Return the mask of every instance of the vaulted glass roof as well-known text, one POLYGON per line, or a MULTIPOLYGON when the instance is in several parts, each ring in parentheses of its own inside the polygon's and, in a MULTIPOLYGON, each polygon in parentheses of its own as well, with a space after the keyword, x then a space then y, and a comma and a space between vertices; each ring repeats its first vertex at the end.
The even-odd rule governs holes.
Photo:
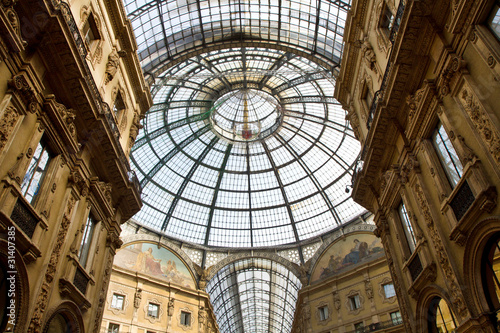
POLYGON ((273 333, 290 332, 292 327, 298 292, 302 286, 300 280, 284 266, 271 260, 259 258, 248 258, 230 264, 221 269, 207 284, 207 290, 214 308, 220 332, 237 333, 251 332, 256 333, 273 333))
POLYGON ((284 51, 258 48, 231 48, 195 56, 170 68, 157 77, 152 89, 154 103, 143 122, 144 127, 133 148, 131 156, 143 188, 143 208, 136 216, 137 220, 178 239, 209 246, 230 247, 264 247, 300 242, 328 231, 359 214, 362 210, 344 190, 351 181, 353 166, 359 151, 359 146, 345 118, 346 113, 332 96, 336 79, 327 71, 310 60, 284 51))
MULTIPOLYGON (((143 127, 131 152, 131 160, 142 186, 143 209, 134 217, 138 222, 168 236, 204 249, 273 247, 280 246, 296 246, 300 261, 304 262, 303 245, 361 214, 365 210, 352 201, 347 191, 360 148, 346 119, 346 113, 333 97, 336 77, 342 55, 344 26, 351 0, 123 0, 137 39, 138 52, 145 78, 150 85, 154 104, 142 121, 143 127)), ((282 265, 265 259, 247 258, 227 265, 216 274, 207 286, 221 332, 290 332, 300 280, 282 265)))
POLYGON ((124 0, 125 9, 134 29, 138 47, 138 52, 146 77, 162 72, 174 61, 178 61, 188 54, 195 53, 199 54, 217 48, 239 45, 243 42, 248 46, 261 47, 275 47, 279 45, 281 49, 290 48, 298 54, 316 57, 317 61, 321 61, 324 67, 331 71, 339 64, 342 52, 342 39, 347 12, 350 7, 350 0, 248 0, 244 1, 226 0, 124 0))

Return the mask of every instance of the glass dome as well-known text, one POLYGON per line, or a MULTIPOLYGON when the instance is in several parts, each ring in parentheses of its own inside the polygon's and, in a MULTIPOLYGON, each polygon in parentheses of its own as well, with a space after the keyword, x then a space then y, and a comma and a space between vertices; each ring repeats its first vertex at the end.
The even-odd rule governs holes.
POLYGON ((280 125, 282 118, 282 108, 277 99, 268 93, 254 89, 237 89, 226 94, 218 99, 214 104, 210 112, 210 119, 214 130, 227 140, 245 142, 252 141, 258 139, 263 139, 267 136, 273 134, 280 125))
POLYGON ((346 113, 333 97, 335 80, 331 73, 307 58, 279 50, 243 47, 219 50, 192 57, 171 67, 156 78, 152 88, 154 104, 143 121, 144 126, 132 150, 131 158, 143 188, 143 208, 134 218, 139 222, 180 240, 207 246, 228 247, 267 247, 286 244, 296 244, 329 231, 361 213, 363 209, 353 202, 345 187, 350 185, 354 164, 359 152, 359 145, 346 120, 346 113))

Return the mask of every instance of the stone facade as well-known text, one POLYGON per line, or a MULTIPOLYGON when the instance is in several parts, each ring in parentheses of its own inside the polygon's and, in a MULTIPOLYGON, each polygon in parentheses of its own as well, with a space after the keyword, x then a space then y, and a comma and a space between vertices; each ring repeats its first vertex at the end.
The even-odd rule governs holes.
POLYGON ((497 189, 500 185, 499 152, 500 115, 499 102, 498 65, 500 42, 490 22, 497 12, 493 1, 418 1, 360 0, 354 2, 346 26, 346 46, 335 96, 343 104, 363 150, 353 184, 354 199, 375 214, 376 233, 382 240, 407 332, 433 332, 445 327, 436 317, 437 301, 449 307, 453 320, 445 326, 458 332, 497 332, 497 311, 499 303, 494 282, 493 259, 500 229, 500 209, 497 205, 497 189), (362 86, 371 81, 373 98, 368 100, 362 86), (366 49, 373 52, 366 61, 366 49), (390 24, 383 23, 389 17, 390 24))
POLYGON ((130 145, 130 131, 134 117, 142 117, 152 103, 149 91, 140 69, 131 27, 125 16, 122 1, 71 1, 71 5, 58 0, 0 2, 0 155, 0 262, 3 279, 10 278, 10 292, 3 294, 0 307, 11 308, 0 324, 0 331, 27 332, 47 332, 56 328, 73 332, 99 332, 103 309, 101 305, 106 295, 114 253, 122 245, 119 237, 122 223, 141 208, 140 191, 129 165, 127 156, 130 145), (121 96, 126 106, 119 114, 113 111, 116 102, 111 92, 118 87, 123 92, 121 96), (109 71, 105 60, 118 53, 109 71))

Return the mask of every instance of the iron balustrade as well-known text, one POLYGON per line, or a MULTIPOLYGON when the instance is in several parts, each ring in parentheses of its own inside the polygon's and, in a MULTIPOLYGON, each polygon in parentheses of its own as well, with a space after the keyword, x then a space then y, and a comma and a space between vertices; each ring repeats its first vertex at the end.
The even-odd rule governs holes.
POLYGON ((38 223, 38 219, 27 206, 27 205, 22 199, 18 199, 15 204, 12 212, 10 217, 13 222, 31 239, 38 223))
POLYGON ((346 332, 347 333, 366 333, 373 332, 389 328, 403 324, 402 318, 397 319, 381 322, 370 324, 368 326, 350 331, 346 332))

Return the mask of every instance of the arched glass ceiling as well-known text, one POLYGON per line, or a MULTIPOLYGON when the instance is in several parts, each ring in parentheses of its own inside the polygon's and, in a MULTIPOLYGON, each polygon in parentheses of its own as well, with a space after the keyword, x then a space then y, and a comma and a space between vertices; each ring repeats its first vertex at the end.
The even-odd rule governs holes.
POLYGON ((362 210, 345 191, 346 185, 350 184, 354 163, 359 151, 359 144, 348 125, 345 112, 333 97, 335 80, 325 69, 305 58, 284 51, 255 48, 235 48, 214 51, 193 57, 172 67, 158 75, 152 87, 154 103, 143 122, 144 126, 132 150, 131 158, 143 188, 143 208, 135 217, 138 221, 175 238, 208 246, 233 247, 262 247, 296 243, 324 233, 358 215, 362 210), (237 101, 230 105, 236 115, 225 118, 244 124, 260 120, 267 132, 258 133, 263 137, 246 139, 241 135, 234 139, 218 131, 213 121, 213 113, 232 114, 226 108, 228 92, 237 101), (253 103, 262 105, 257 112, 253 103), (245 122, 245 104, 249 105, 245 122))
POLYGON ((226 265, 209 282, 206 289, 210 296, 219 327, 220 332, 238 333, 250 332, 255 333, 279 333, 291 331, 297 298, 298 291, 302 286, 298 278, 282 265, 267 259, 255 258, 249 258, 226 265))
POLYGON ((146 76, 152 75, 156 77, 157 73, 162 71, 171 64, 191 52, 202 53, 222 45, 240 45, 243 41, 248 46, 266 46, 266 44, 280 45, 282 49, 286 47, 293 49, 298 54, 316 57, 330 72, 339 64, 342 53, 342 39, 347 14, 352 0, 248 0, 244 1, 222 0, 124 0, 126 10, 133 27, 137 41, 139 57, 146 76))

